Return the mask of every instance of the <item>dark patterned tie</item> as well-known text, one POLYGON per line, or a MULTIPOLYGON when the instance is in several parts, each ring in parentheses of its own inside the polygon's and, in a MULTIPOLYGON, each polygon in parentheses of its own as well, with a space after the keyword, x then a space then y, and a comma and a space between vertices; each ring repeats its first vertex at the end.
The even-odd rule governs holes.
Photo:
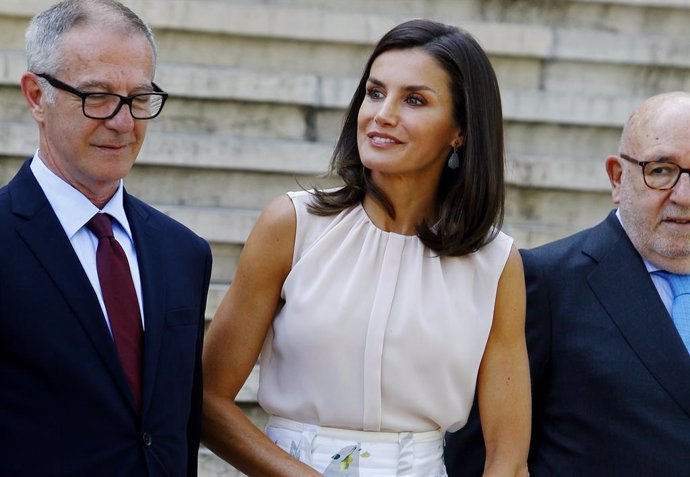
POLYGON ((111 217, 105 214, 98 213, 85 224, 99 239, 96 256, 98 276, 105 305, 109 319, 115 346, 128 381, 138 407, 140 407, 141 395, 141 384, 143 344, 143 331, 139 306, 126 254, 113 235, 111 217))

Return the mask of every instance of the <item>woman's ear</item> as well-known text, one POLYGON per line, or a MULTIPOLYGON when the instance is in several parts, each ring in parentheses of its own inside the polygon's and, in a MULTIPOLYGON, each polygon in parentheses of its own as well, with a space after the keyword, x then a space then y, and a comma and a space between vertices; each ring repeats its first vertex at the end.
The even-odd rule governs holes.
POLYGON ((455 149, 463 145, 464 141, 464 136, 460 133, 458 133, 458 134, 453 140, 450 146, 454 149, 455 149))

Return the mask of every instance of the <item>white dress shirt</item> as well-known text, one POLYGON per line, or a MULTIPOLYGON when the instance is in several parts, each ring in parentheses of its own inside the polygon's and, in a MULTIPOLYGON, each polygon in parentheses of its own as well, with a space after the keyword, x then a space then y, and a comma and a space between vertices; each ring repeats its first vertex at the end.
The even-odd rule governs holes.
POLYGON ((80 192, 55 174, 44 164, 37 150, 32 160, 30 168, 52 207, 87 275, 97 296, 109 329, 110 325, 101 290, 97 272, 96 255, 98 239, 85 225, 96 213, 101 212, 109 214, 114 218, 113 225, 114 236, 123 248, 128 260, 139 305, 143 324, 144 319, 140 275, 136 252, 132 238, 131 230, 123 207, 123 183, 121 179, 114 197, 100 210, 80 192))

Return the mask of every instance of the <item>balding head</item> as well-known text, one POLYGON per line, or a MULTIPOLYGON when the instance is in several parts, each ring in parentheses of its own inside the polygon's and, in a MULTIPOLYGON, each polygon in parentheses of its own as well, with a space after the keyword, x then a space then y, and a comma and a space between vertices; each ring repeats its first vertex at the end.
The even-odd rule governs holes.
POLYGON ((649 127, 656 124, 659 117, 665 115, 671 115, 677 112, 681 114, 690 110, 690 93, 684 92, 672 92, 657 95, 649 98, 641 103, 633 112, 628 119, 624 127, 621 137, 619 148, 619 152, 628 152, 636 154, 638 149, 644 144, 655 139, 654 131, 649 127))
POLYGON ((690 169, 690 93, 674 92, 654 96, 641 103, 630 116, 623 130, 619 147, 619 155, 607 157, 606 168, 613 187, 613 201, 618 204, 622 223, 634 246, 644 258, 659 267, 672 272, 690 274, 690 174, 677 174, 679 166, 682 170, 690 169), (659 191, 658 186, 667 189, 659 191))

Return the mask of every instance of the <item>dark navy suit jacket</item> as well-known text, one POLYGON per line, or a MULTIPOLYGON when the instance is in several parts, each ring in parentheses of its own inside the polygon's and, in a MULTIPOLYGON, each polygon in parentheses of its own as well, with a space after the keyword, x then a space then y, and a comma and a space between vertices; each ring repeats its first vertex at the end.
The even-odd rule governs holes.
MULTIPOLYGON (((613 212, 603 223, 568 238, 534 249, 521 251, 525 270, 527 290, 527 336, 533 385, 533 430, 529 464, 531 477, 690 477, 690 357, 640 257, 613 212)), ((446 460, 450 477, 481 476, 484 456, 479 421, 475 410, 468 425, 457 433, 447 436, 446 460)))
POLYGON ((200 427, 201 393, 201 351, 204 327, 204 312, 212 259, 208 244, 183 226, 126 193, 124 205, 136 247, 142 285, 145 326, 145 341, 141 415, 137 412, 96 295, 60 223, 26 162, 12 181, 0 191, 0 476, 26 477, 80 476, 171 477, 196 475, 200 427))

